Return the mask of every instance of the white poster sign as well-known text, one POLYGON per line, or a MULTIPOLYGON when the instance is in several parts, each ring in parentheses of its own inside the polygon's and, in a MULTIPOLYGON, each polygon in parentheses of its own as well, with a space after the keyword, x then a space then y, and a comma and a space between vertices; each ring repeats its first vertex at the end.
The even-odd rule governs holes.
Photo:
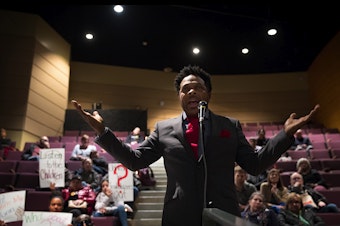
POLYGON ((108 173, 109 175, 109 183, 113 193, 113 195, 117 197, 117 199, 125 201, 132 201, 134 200, 133 191, 133 172, 120 163, 109 163, 108 167, 109 171, 108 173))
POLYGON ((51 182, 54 183, 56 187, 64 187, 65 185, 65 149, 63 148, 52 148, 50 149, 41 149, 39 154, 40 158, 39 161, 39 171, 40 183, 40 187, 43 188, 49 187, 51 182))
POLYGON ((23 226, 39 226, 37 225, 46 226, 65 226, 72 223, 72 213, 61 212, 33 211, 26 211, 24 212, 23 221, 23 226))
POLYGON ((25 205, 26 191, 12 191, 14 192, 10 192, 2 193, 0 195, 0 219, 4 221, 6 223, 10 222, 21 221, 23 216, 24 212, 25 205))

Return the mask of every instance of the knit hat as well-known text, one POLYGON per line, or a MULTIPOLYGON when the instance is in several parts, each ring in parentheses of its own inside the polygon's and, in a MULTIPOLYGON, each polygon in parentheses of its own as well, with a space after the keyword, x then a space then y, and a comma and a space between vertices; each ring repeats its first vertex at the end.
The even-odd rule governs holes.
POLYGON ((296 166, 297 170, 298 169, 301 163, 305 162, 306 163, 311 167, 310 161, 306 158, 301 158, 297 161, 296 166))

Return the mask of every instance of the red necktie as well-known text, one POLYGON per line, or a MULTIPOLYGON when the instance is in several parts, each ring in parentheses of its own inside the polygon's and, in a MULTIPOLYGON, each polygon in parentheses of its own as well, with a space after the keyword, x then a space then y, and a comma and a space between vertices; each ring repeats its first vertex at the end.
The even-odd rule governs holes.
POLYGON ((187 124, 186 137, 186 138, 189 143, 196 158, 197 160, 198 158, 198 150, 199 132, 199 126, 198 117, 188 117, 187 119, 189 123, 187 124))

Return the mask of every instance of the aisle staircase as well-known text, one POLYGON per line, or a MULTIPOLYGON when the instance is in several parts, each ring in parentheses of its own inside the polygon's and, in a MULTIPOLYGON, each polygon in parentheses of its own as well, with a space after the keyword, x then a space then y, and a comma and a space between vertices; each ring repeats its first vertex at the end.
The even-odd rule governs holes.
POLYGON ((167 180, 162 158, 154 163, 150 165, 154 173, 155 178, 157 182, 155 188, 140 191, 139 195, 136 201, 136 211, 133 219, 129 220, 129 226, 161 226, 161 222, 163 206, 164 196, 165 193, 167 180))

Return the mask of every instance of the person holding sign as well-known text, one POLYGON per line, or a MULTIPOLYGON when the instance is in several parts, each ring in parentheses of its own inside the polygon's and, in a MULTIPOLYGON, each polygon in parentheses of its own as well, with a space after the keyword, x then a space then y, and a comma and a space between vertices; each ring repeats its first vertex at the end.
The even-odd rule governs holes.
POLYGON ((112 130, 104 125, 104 121, 96 110, 91 114, 83 110, 81 106, 76 100, 71 100, 74 106, 83 118, 95 131, 98 135, 94 141, 113 156, 126 167, 133 171, 146 167, 163 157, 167 178, 167 184, 162 219, 162 226, 185 225, 198 226, 202 225, 202 214, 204 208, 216 208, 234 215, 240 216, 233 179, 235 162, 252 175, 257 175, 276 162, 280 157, 293 144, 295 131, 308 123, 318 110, 320 105, 316 105, 310 113, 300 118, 296 118, 296 114, 292 113, 286 121, 283 129, 264 146, 259 153, 255 153, 242 131, 241 124, 238 120, 225 116, 217 115, 207 108, 211 95, 212 88, 210 75, 199 67, 190 65, 183 68, 175 78, 175 86, 180 104, 184 111, 177 117, 159 122, 155 126, 155 130, 134 150, 115 136, 112 130), (200 140, 200 127, 203 135, 200 140))
POLYGON ((132 208, 121 200, 114 196, 112 191, 109 186, 109 180, 106 178, 102 180, 101 185, 101 190, 96 197, 95 210, 93 214, 94 217, 112 216, 116 216, 118 217, 120 221, 122 226, 128 226, 127 218, 127 214, 126 211, 131 212, 133 212, 132 208), (113 205, 110 204, 113 203, 113 205))
MULTIPOLYGON (((62 196, 52 196, 52 198, 50 200, 49 207, 49 211, 52 212, 64 212, 64 200, 62 196)), ((67 226, 72 226, 72 224, 68 224, 67 226)))
POLYGON ((65 201, 64 210, 65 212, 69 212, 73 214, 73 218, 75 218, 82 214, 86 214, 91 215, 93 210, 96 196, 96 193, 89 186, 83 187, 82 183, 82 179, 80 175, 76 175, 71 178, 70 184, 68 188, 65 188, 61 191, 57 189, 53 191, 52 191, 54 195, 63 197, 65 201))

